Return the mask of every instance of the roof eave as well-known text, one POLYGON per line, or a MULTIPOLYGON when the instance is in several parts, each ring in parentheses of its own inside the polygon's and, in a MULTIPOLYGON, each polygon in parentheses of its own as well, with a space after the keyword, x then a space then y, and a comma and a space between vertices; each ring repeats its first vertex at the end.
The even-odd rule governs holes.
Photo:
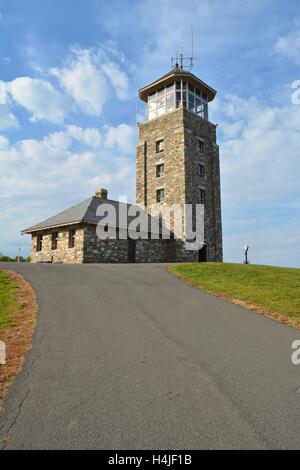
POLYGON ((157 88, 161 83, 167 84, 172 82, 176 78, 186 78, 187 81, 196 83, 202 87, 207 93, 209 102, 215 98, 217 91, 215 90, 204 82, 194 75, 190 73, 174 71, 169 74, 164 76, 139 90, 139 96, 141 100, 147 102, 147 98, 149 94, 157 88))
POLYGON ((30 234, 32 233, 50 229, 55 228, 63 227, 67 226, 74 225, 81 223, 84 223, 84 220, 77 220, 77 221, 60 224, 44 226, 40 227, 35 227, 35 226, 22 230, 21 233, 22 235, 26 234, 30 234))

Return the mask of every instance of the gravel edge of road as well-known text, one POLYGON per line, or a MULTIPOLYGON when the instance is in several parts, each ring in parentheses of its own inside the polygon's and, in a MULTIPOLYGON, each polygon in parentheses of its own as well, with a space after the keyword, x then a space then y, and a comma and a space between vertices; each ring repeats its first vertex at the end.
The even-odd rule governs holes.
POLYGON ((5 342, 6 348, 6 365, 0 365, 0 410, 3 408, 6 395, 15 379, 17 375, 22 369, 27 354, 31 348, 32 344, 32 339, 36 324, 37 311, 38 309, 35 294, 30 284, 19 274, 14 271, 6 269, 1 269, 5 272, 8 273, 10 277, 19 286, 17 297, 20 308, 14 312, 14 323, 6 328, 1 336, 1 340, 5 342))

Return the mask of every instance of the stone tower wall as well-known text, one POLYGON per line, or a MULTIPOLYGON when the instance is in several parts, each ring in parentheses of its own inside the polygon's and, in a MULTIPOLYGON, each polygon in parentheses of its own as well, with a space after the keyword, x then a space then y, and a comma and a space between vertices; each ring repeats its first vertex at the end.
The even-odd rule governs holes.
POLYGON ((179 204, 200 204, 200 189, 205 190, 205 239, 208 249, 208 261, 222 261, 222 238, 221 215, 219 158, 219 151, 216 141, 216 126, 209 122, 195 115, 183 108, 179 108, 171 112, 139 125, 139 142, 137 148, 137 204, 144 204, 149 212, 153 213, 153 206, 157 206, 156 197, 156 191, 163 187, 165 191, 164 203, 168 205, 179 204), (157 178, 156 171, 157 163, 164 163, 165 176, 157 178), (164 151, 157 153, 156 148, 156 141, 164 138, 164 151), (199 172, 199 166, 201 162, 205 168, 205 177, 200 177, 199 172), (200 150, 199 141, 203 141, 203 151, 200 150))
POLYGON ((162 187, 165 187, 165 203, 169 205, 179 203, 184 205, 185 197, 185 186, 184 135, 183 112, 181 108, 157 118, 139 125, 139 142, 137 148, 137 166, 136 170, 137 190, 136 201, 145 205, 150 212, 152 206, 156 204, 156 190, 162 187), (156 178, 156 164, 164 162, 165 176, 156 178), (160 139, 164 139, 164 151, 156 153, 156 141, 160 139))
POLYGON ((205 231, 204 235, 208 248, 208 261, 222 261, 222 236, 221 213, 220 182, 219 153, 219 149, 216 143, 216 126, 213 124, 193 114, 184 109, 185 147, 185 161, 186 175, 185 179, 186 203, 201 204, 200 193, 201 188, 205 190, 205 221, 204 225, 205 231), (203 178, 199 174, 199 164, 203 164, 205 173, 203 178), (200 151, 199 141, 203 141, 203 152, 200 151))

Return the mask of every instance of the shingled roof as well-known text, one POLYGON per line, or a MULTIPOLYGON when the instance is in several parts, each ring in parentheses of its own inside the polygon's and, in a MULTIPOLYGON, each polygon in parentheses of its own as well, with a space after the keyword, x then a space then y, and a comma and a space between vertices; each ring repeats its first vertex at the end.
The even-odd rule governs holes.
MULTIPOLYGON (((119 212, 122 207, 126 206, 126 211, 128 211, 129 207, 139 207, 122 202, 111 200, 97 196, 93 196, 80 203, 57 214, 26 229, 22 230, 21 234, 27 234, 52 228, 66 226, 80 223, 91 224, 97 224, 103 216, 97 215, 97 210, 100 205, 105 204, 109 204, 113 205, 116 211, 117 221, 119 220, 119 212)), ((128 223, 135 217, 133 216, 128 218, 128 223)), ((147 214, 149 218, 149 223, 151 218, 150 214, 147 214)))
POLYGON ((178 67, 176 67, 170 71, 166 74, 161 77, 150 84, 144 87, 139 90, 139 96, 143 101, 147 102, 148 96, 150 94, 156 90, 159 85, 164 86, 172 83, 176 80, 184 79, 195 86, 198 86, 206 92, 208 96, 208 101, 212 101, 215 97, 217 92, 211 87, 196 76, 190 72, 182 69, 178 67))

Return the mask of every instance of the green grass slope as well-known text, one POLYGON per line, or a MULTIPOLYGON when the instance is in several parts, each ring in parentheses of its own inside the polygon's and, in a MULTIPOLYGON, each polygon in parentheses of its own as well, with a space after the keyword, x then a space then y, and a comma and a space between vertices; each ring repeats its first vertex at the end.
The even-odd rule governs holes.
POLYGON ((13 313, 18 307, 17 297, 17 293, 18 287, 16 283, 12 281, 8 274, 3 271, 0 271, 0 333, 5 327, 10 325, 13 321, 13 313))
POLYGON ((233 300, 237 300, 270 314, 274 313, 285 317, 295 324, 300 323, 300 269, 255 265, 248 265, 225 263, 194 263, 186 264, 174 265, 170 267, 170 271, 187 282, 208 292, 212 292, 233 300))

